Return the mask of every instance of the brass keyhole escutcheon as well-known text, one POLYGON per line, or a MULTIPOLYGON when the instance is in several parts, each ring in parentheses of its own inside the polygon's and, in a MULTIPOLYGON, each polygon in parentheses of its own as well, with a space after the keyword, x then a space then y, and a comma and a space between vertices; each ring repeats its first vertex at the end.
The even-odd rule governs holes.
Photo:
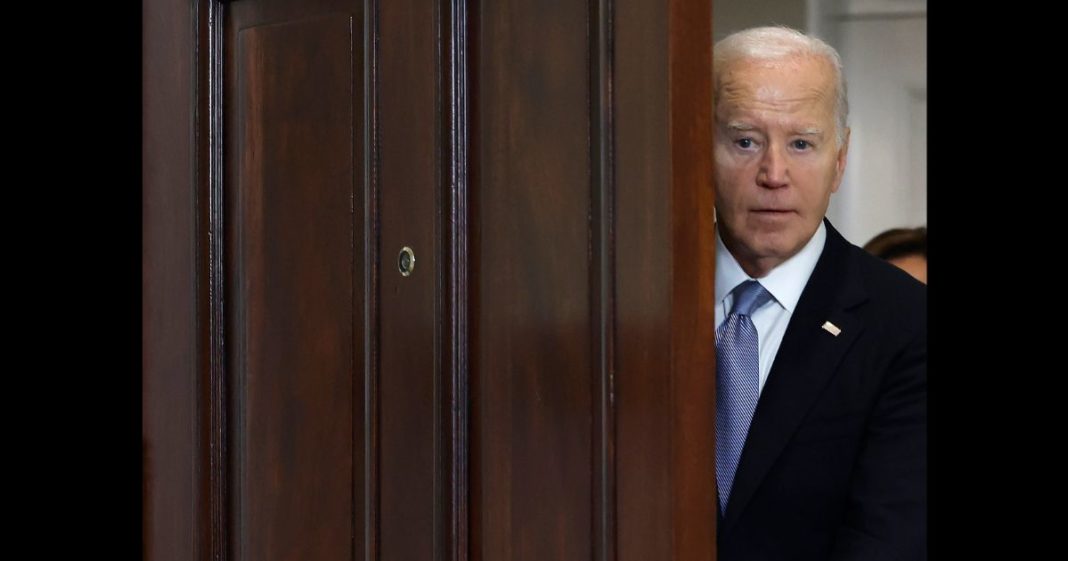
POLYGON ((415 255, 413 251, 410 247, 406 246, 402 248, 398 257, 398 268, 402 276, 406 277, 410 276, 415 266, 415 255))

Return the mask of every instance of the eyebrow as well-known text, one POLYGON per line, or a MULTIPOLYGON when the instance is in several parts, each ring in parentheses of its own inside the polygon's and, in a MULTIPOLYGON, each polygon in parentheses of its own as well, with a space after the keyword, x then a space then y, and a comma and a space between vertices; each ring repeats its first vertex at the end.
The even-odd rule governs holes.
MULTIPOLYGON (((726 123, 726 129, 730 131, 738 131, 745 132, 758 130, 758 127, 747 123, 736 121, 726 123)), ((803 136, 814 136, 818 137, 823 135, 823 129, 816 127, 809 127, 797 130, 792 134, 797 134, 803 136)))
POLYGON ((734 130, 753 130, 757 128, 752 125, 747 124, 737 121, 732 121, 727 123, 727 128, 734 130))
POLYGON ((726 129, 734 131, 748 131, 757 130, 757 127, 747 124, 740 122, 735 121, 733 122, 728 122, 726 125, 726 129))

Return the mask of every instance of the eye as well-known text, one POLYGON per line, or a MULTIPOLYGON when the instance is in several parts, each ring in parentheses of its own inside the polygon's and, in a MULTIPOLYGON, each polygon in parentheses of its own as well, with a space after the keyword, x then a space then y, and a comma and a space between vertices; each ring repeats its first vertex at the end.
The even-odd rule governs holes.
POLYGON ((791 145, 794 149, 799 150, 807 150, 812 148, 812 144, 809 141, 801 139, 796 140, 792 141, 791 145))
POLYGON ((753 140, 750 138, 742 138, 735 141, 737 146, 741 148, 746 149, 753 147, 753 140))

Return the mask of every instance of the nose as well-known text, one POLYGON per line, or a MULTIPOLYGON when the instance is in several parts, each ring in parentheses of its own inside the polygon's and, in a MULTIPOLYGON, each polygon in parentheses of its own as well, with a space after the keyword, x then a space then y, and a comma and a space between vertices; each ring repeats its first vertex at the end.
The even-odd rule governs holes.
POLYGON ((760 186, 771 189, 785 187, 788 183, 788 179, 787 168, 785 158, 780 148, 774 145, 770 145, 766 150, 760 163, 760 167, 757 177, 757 181, 760 186))

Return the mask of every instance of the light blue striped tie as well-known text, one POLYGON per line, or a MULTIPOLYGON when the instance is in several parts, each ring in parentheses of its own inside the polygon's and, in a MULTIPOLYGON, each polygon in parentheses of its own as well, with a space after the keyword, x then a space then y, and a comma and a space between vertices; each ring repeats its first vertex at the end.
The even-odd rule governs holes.
POLYGON ((739 285, 733 291, 734 295, 731 313, 716 333, 717 355, 716 467, 721 512, 725 512, 737 466, 758 399, 759 370, 758 337, 757 331, 750 317, 751 313, 769 301, 773 297, 756 281, 749 280, 739 285))

